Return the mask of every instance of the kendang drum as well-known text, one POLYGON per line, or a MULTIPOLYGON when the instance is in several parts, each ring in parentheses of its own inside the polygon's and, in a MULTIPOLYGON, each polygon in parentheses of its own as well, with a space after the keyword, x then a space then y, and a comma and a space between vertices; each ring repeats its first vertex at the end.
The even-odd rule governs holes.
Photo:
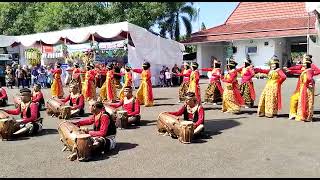
POLYGON ((0 111, 0 135, 3 141, 5 138, 6 140, 15 138, 14 137, 14 133, 20 129, 19 124, 11 117, 6 112, 2 111, 0 111))
POLYGON ((14 104, 16 108, 21 104, 21 98, 19 97, 14 97, 14 104))
POLYGON ((70 119, 71 115, 71 106, 61 106, 60 108, 60 112, 58 118, 61 119, 70 119))
POLYGON ((120 110, 122 111, 117 111, 116 114, 117 115, 116 122, 116 126, 122 129, 124 128, 125 130, 128 126, 128 115, 127 111, 120 110))
POLYGON ((60 135, 61 139, 60 139, 65 145, 68 149, 72 151, 75 146, 76 142, 75 143, 76 137, 76 135, 80 134, 84 134, 84 132, 77 126, 72 123, 67 121, 64 121, 59 124, 58 131, 60 135))
POLYGON ((180 133, 180 124, 179 117, 166 113, 160 113, 158 117, 157 124, 158 132, 162 133, 166 132, 170 133, 170 135, 174 137, 178 137, 180 133))
POLYGON ((110 115, 112 120, 116 121, 117 114, 115 113, 117 112, 116 108, 111 107, 111 106, 106 105, 104 106, 106 111, 109 115, 110 115))
POLYGON ((192 140, 194 132, 193 122, 191 121, 183 121, 181 122, 180 123, 180 131, 179 140, 181 143, 188 144, 192 142, 192 140))
POLYGON ((46 112, 50 115, 54 115, 58 117, 60 114, 60 110, 62 106, 62 102, 59 101, 53 98, 51 98, 47 101, 46 106, 47 107, 46 112))
POLYGON ((91 148, 92 150, 93 140, 89 134, 79 134, 77 135, 76 136, 76 148, 75 148, 77 155, 79 161, 83 161, 88 160, 91 158, 92 153, 91 148))

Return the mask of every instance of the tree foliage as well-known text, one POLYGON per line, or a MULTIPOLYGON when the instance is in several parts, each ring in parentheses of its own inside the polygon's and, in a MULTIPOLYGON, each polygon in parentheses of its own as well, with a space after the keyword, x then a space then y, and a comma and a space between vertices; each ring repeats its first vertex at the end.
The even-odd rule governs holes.
POLYGON ((166 37, 180 41, 181 27, 184 26, 186 30, 186 37, 190 37, 192 30, 192 22, 196 20, 197 14, 196 10, 193 6, 193 3, 187 2, 105 2, 107 3, 99 2, 0 2, 0 34, 7 35, 21 35, 59 30, 100 24, 113 23, 125 21, 138 25, 149 30, 153 27, 159 27, 159 34, 166 37))
POLYGON ((203 21, 201 25, 201 30, 206 30, 206 27, 203 21))

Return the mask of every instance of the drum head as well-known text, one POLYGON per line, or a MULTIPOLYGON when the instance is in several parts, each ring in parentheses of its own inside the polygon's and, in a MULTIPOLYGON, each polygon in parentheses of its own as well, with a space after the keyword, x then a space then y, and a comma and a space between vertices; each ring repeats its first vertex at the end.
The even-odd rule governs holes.
POLYGON ((89 134, 77 134, 76 137, 78 139, 82 139, 91 137, 91 135, 89 134))
POLYGON ((194 123, 191 121, 183 121, 179 123, 182 125, 189 125, 194 123))

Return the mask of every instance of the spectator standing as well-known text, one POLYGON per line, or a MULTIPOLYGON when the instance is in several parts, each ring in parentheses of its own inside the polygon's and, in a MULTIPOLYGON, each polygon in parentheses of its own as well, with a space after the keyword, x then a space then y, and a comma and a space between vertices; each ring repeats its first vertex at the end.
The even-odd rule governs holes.
POLYGON ((173 86, 177 86, 180 85, 180 78, 174 74, 179 74, 180 73, 180 69, 178 67, 176 63, 172 69, 172 82, 173 86))
POLYGON ((18 84, 17 82, 17 86, 19 89, 20 85, 24 88, 24 85, 25 73, 21 66, 22 65, 18 65, 18 69, 17 67, 15 74, 17 79, 18 84))
POLYGON ((12 86, 14 85, 14 81, 13 70, 10 65, 7 65, 6 68, 5 73, 6 85, 7 87, 11 86, 11 90, 13 88, 12 86))
POLYGON ((33 87, 35 83, 36 85, 38 82, 38 74, 39 76, 38 68, 39 70, 38 66, 36 66, 32 68, 31 75, 31 83, 33 87))
POLYGON ((159 80, 160 78, 160 87, 164 87, 165 85, 165 73, 162 69, 160 72, 159 80))
POLYGON ((171 80, 171 74, 169 70, 169 68, 167 68, 165 72, 165 76, 166 86, 168 87, 172 87, 172 80, 171 82, 172 78, 171 80))
POLYGON ((38 71, 38 83, 40 83, 41 87, 44 88, 46 87, 47 77, 46 72, 44 67, 43 66, 39 68, 38 71))

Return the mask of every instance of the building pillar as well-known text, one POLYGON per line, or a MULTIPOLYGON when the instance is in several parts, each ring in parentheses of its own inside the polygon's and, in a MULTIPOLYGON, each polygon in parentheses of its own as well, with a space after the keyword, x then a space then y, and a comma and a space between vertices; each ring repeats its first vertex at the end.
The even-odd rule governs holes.
MULTIPOLYGON (((199 69, 202 68, 203 68, 203 58, 202 53, 203 55, 202 49, 203 51, 203 45, 201 44, 197 44, 197 59, 196 60, 199 65, 199 69)), ((204 72, 200 71, 200 75, 204 74, 202 73, 204 72)))

